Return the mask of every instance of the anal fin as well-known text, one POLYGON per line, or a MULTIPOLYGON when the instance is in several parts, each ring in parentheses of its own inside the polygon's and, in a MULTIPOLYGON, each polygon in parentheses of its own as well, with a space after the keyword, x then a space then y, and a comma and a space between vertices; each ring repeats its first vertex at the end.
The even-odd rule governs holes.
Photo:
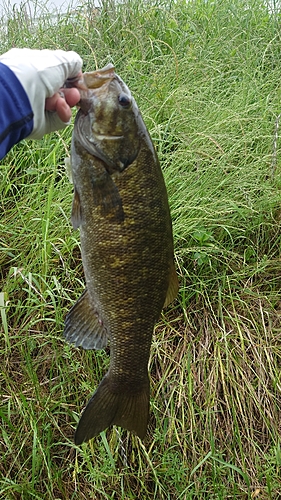
POLYGON ((77 347, 80 346, 85 349, 102 349, 106 347, 108 340, 108 334, 106 329, 102 322, 102 321, 90 300, 89 294, 86 289, 78 300, 71 309, 67 315, 65 321, 64 336, 66 341, 73 344, 77 347))

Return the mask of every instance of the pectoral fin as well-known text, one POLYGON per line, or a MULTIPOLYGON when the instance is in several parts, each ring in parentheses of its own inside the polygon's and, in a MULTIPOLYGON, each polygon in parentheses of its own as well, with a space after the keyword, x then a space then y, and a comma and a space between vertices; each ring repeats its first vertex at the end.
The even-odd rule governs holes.
POLYGON ((77 347, 80 346, 85 349, 101 349, 106 347, 108 340, 108 336, 107 331, 102 322, 102 321, 90 300, 89 294, 87 290, 85 291, 68 313, 65 321, 64 336, 66 341, 73 344, 77 347))
POLYGON ((169 286, 166 297, 165 302, 163 307, 165 307, 169 305, 176 297, 178 293, 179 287, 178 279, 174 263, 172 265, 169 286))
POLYGON ((81 225, 82 219, 81 209, 80 200, 79 194, 75 186, 74 191, 74 196, 72 205, 71 220, 72 224, 74 229, 76 229, 81 225))

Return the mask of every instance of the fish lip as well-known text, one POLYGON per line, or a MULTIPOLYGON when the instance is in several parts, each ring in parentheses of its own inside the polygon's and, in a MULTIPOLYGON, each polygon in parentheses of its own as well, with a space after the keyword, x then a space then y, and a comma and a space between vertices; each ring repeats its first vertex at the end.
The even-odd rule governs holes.
POLYGON ((83 73, 83 82, 86 87, 90 90, 93 89, 97 89, 101 87, 106 83, 111 81, 112 80, 116 77, 115 72, 115 66, 110 63, 101 69, 91 72, 89 72, 83 73))
POLYGON ((96 134, 95 132, 94 137, 98 140, 113 140, 124 139, 124 137, 123 135, 113 134, 109 135, 103 134, 96 134))
POLYGON ((83 98, 83 92, 95 89, 102 87, 104 83, 108 82, 112 80, 116 77, 115 72, 115 67, 110 63, 101 69, 90 72, 86 72, 81 75, 69 78, 65 81, 64 86, 66 88, 77 88, 80 92, 83 98))

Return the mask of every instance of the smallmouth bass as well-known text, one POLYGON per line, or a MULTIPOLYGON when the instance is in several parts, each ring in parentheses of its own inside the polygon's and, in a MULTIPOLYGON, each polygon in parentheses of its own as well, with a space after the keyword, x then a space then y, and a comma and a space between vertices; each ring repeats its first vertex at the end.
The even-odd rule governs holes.
POLYGON ((71 150, 71 162, 74 193, 71 219, 74 228, 80 228, 81 251, 86 284, 86 289, 66 317, 64 335, 67 341, 85 349, 103 349, 110 341, 110 363, 109 370, 93 395, 82 414, 75 433, 75 443, 80 444, 92 438, 111 425, 115 424, 135 433, 141 438, 145 436, 148 424, 150 387, 148 371, 148 364, 153 331, 162 309, 176 297, 178 290, 178 282, 174 265, 172 227, 166 189, 162 173, 155 150, 136 103, 129 90, 110 64, 103 69, 84 74, 80 87, 81 99, 75 122, 71 150))

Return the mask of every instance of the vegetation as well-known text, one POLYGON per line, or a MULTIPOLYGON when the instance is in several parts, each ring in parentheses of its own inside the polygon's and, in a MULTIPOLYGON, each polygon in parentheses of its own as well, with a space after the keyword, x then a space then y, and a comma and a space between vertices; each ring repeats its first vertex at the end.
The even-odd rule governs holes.
POLYGON ((258 0, 177 0, 131 0, 121 3, 105 0, 99 10, 90 3, 65 15, 42 14, 35 20, 25 8, 10 11, 8 21, 2 20, 1 53, 12 47, 76 49, 83 57, 86 71, 112 62, 135 96, 156 146, 165 176, 173 220, 177 266, 181 282, 178 300, 164 312, 156 327, 151 350, 150 369, 152 385, 150 427, 144 443, 122 429, 109 429, 88 444, 74 447, 73 434, 80 412, 107 369, 110 352, 84 352, 65 344, 62 335, 65 314, 84 288, 78 232, 73 230, 69 220, 73 188, 65 175, 64 158, 69 155, 72 127, 36 142, 22 141, 0 163, 1 200, 0 291, 2 328, 0 348, 1 368, 1 424, 0 497, 6 500, 125 499, 277 499, 281 497, 281 263, 280 258, 281 180, 280 143, 278 129, 281 107, 280 67, 281 51, 280 13, 258 0))

